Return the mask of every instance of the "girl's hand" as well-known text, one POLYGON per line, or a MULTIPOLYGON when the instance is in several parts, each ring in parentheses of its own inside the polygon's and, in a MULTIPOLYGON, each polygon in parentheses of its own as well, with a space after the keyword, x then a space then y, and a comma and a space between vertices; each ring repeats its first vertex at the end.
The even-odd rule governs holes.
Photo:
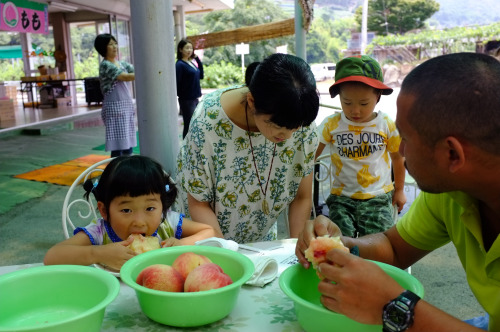
POLYGON ((163 248, 167 247, 178 246, 182 245, 181 241, 175 238, 169 238, 161 242, 161 247, 163 248))
POLYGON ((134 251, 127 247, 129 245, 133 242, 133 238, 129 238, 123 242, 112 243, 100 246, 95 246, 94 250, 97 252, 98 262, 105 266, 119 271, 124 263, 137 254, 134 251))

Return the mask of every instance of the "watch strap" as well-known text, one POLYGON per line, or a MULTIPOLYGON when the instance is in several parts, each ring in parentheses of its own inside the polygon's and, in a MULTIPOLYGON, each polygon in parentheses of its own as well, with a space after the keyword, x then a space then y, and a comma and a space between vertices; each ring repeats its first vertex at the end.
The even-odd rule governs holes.
POLYGON ((416 294, 408 290, 405 290, 404 292, 399 295, 397 299, 404 302, 409 308, 412 312, 416 304, 421 298, 416 294), (405 300, 406 298, 406 302, 405 300))
POLYGON ((418 295, 408 290, 405 290, 396 298, 392 300, 384 306, 383 315, 383 331, 385 332, 404 331, 410 327, 413 323, 414 313, 414 308, 416 304, 420 299, 418 295), (393 310, 394 308, 405 313, 406 319, 404 322, 399 321, 395 322, 391 321, 390 315, 387 311, 393 310))

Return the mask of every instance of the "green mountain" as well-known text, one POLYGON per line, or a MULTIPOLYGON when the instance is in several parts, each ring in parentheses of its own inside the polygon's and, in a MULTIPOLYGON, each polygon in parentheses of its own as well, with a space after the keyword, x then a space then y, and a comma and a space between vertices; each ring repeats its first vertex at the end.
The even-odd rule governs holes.
MULTIPOLYGON (((485 25, 497 22, 500 22, 500 0, 436 0, 440 5, 440 10, 429 19, 429 24, 434 27, 439 28, 446 28, 462 26, 479 25, 485 25)), ((315 13, 320 15, 326 10, 331 10, 343 13, 343 16, 353 14, 357 7, 361 6, 364 0, 315 0, 315 13)), ((286 7, 293 16, 294 0, 276 0, 282 7, 286 7)))
POLYGON ((500 1, 496 0, 437 0, 440 4, 440 10, 431 17, 430 24, 435 26, 438 28, 445 28, 461 26, 478 25, 485 25, 494 23, 500 21, 500 1))

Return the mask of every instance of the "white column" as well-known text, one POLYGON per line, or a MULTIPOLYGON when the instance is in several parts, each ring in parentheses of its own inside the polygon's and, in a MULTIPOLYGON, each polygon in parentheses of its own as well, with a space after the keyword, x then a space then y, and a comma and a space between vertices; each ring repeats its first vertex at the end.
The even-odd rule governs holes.
POLYGON ((130 0, 131 12, 132 34, 134 38, 133 50, 136 74, 137 109, 139 132, 139 139, 141 155, 149 156, 159 161, 164 167, 167 172, 174 176, 176 172, 176 159, 179 148, 179 133, 175 71, 175 55, 172 51, 174 43, 174 32, 172 0, 130 0))
POLYGON ((306 54, 306 32, 303 26, 303 11, 298 1, 300 0, 295 0, 295 51, 297 56, 307 61, 306 54))
POLYGON ((176 6, 175 9, 174 13, 173 11, 174 19, 174 25, 175 41, 176 46, 183 37, 182 33, 181 18, 180 13, 182 12, 183 8, 182 6, 176 6))
POLYGON ((363 55, 365 54, 365 50, 367 45, 367 26, 368 6, 368 0, 363 0, 362 15, 361 37, 360 54, 363 55))
POLYGON ((179 10, 180 26, 181 38, 185 38, 187 37, 185 27, 186 23, 185 21, 185 17, 184 6, 177 6, 178 10, 179 10))

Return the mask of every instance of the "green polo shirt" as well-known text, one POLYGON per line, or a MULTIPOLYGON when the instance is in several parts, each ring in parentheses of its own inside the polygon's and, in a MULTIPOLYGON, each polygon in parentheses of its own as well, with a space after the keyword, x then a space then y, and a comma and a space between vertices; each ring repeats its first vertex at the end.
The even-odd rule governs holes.
POLYGON ((465 270, 469 286, 480 304, 490 316, 489 331, 500 331, 500 235, 495 241, 487 253, 484 248, 481 229, 481 221, 476 200, 462 192, 455 192, 439 194, 432 194, 421 192, 408 211, 396 225, 398 232, 404 240, 413 246, 425 250, 434 250, 452 241, 456 248, 460 260, 465 270))

